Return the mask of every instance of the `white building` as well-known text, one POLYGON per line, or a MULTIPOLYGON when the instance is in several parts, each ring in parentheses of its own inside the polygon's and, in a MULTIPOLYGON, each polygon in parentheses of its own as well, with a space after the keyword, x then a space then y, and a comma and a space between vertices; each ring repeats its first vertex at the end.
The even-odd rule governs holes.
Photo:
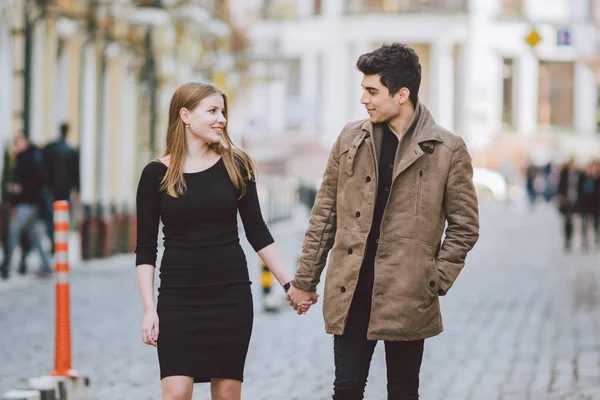
POLYGON ((12 19, 14 16, 13 1, 7 1, 5 2, 0 2, 0 88, 4 88, 0 93, 0 154, 4 153, 6 141, 11 136, 12 116, 12 105, 13 65, 11 32, 13 28, 12 19))
MULTIPOLYGON (((254 99, 245 111, 255 130, 276 135, 291 131, 321 138, 325 144, 331 144, 346 122, 367 117, 359 100, 361 75, 355 68, 356 57, 386 42, 398 41, 412 45, 420 56, 422 67, 421 101, 428 106, 439 123, 464 137, 473 150, 487 148, 500 134, 529 138, 547 133, 560 136, 597 138, 597 121, 598 95, 594 74, 582 61, 584 56, 596 50, 596 40, 591 21, 596 0, 325 0, 319 1, 257 0, 243 3, 249 8, 251 3, 264 15, 249 27, 254 59, 254 99), (538 35, 541 40, 534 47, 527 43, 526 37, 538 35)), ((251 15, 246 8, 242 10, 245 16, 251 15)))

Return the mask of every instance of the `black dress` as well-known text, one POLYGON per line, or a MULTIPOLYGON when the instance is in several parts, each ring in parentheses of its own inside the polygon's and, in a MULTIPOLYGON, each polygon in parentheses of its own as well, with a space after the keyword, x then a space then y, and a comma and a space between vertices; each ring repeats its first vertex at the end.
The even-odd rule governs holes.
POLYGON ((136 265, 156 263, 159 217, 163 222, 164 244, 165 248, 160 269, 160 283, 157 309, 159 317, 159 338, 157 344, 161 378, 178 375, 194 377, 194 382, 208 382, 213 378, 224 378, 243 381, 243 371, 253 323, 253 305, 246 259, 239 242, 237 220, 238 209, 247 237, 254 250, 258 251, 274 242, 260 211, 255 181, 248 181, 245 195, 238 201, 238 194, 229 177, 223 161, 219 159, 213 166, 201 172, 184 174, 187 192, 175 199, 159 188, 167 169, 165 165, 157 161, 149 163, 141 174, 137 194, 137 232, 136 265))

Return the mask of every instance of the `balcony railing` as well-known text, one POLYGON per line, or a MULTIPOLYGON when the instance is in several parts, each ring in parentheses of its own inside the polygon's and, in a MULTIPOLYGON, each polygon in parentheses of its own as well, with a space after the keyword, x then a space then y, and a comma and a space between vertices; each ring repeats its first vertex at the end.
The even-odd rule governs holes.
POLYGON ((468 8, 468 0, 346 0, 345 7, 346 14, 371 13, 382 13, 386 14, 430 12, 433 13, 450 13, 467 12, 468 8))

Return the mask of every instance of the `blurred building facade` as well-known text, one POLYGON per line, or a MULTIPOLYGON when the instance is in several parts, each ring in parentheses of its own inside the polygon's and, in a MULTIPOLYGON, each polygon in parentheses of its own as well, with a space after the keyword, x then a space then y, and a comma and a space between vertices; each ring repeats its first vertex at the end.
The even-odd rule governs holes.
POLYGON ((192 80, 212 80, 229 90, 223 78, 235 66, 229 63, 231 31, 228 0, 3 0, 0 5, 0 144, 4 147, 14 132, 21 130, 38 146, 57 138, 59 123, 68 121, 72 131, 68 140, 79 148, 81 169, 81 201, 84 206, 83 225, 83 241, 92 242, 89 249, 82 248, 84 258, 114 253, 117 246, 130 249, 136 185, 142 167, 164 150, 170 96, 179 84, 192 80), (120 228, 129 229, 127 244, 118 244, 120 228), (129 228, 116 226, 118 215, 129 228))
POLYGON ((423 69, 420 96, 440 124, 464 137, 473 151, 484 153, 501 141, 519 142, 523 148, 533 140, 542 148, 544 140, 550 144, 547 154, 540 154, 540 160, 548 160, 563 143, 574 143, 571 151, 599 150, 581 143, 598 144, 598 92, 593 71, 583 59, 597 47, 597 36, 593 26, 593 16, 598 2, 593 0, 318 0, 299 2, 288 0, 245 1, 244 16, 254 15, 257 21, 248 27, 252 50, 253 72, 256 82, 248 118, 258 130, 276 136, 292 132, 296 135, 318 138, 327 145, 331 144, 347 121, 366 118, 364 107, 359 103, 361 74, 354 68, 357 57, 385 42, 398 41, 412 45, 419 54, 423 69))

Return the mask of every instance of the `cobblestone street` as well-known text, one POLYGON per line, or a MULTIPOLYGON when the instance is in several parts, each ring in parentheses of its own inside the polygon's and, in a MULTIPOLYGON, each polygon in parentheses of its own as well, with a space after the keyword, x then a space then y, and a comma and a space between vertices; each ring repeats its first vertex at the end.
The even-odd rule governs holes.
MULTIPOLYGON (((583 253, 577 240, 572 253, 563 253, 559 216, 550 206, 543 205, 532 211, 490 204, 481 206, 481 239, 467 259, 467 264, 453 288, 441 301, 445 330, 441 335, 426 341, 421 377, 421 398, 427 400, 600 399, 600 248, 583 253)), ((156 350, 141 343, 139 335, 142 313, 132 255, 107 260, 98 260, 74 269, 71 279, 71 315, 74 368, 91 379, 91 392, 95 400, 134 400, 159 399, 160 387, 156 350)), ((322 400, 331 398, 333 375, 332 339, 324 333, 320 304, 304 316, 298 316, 288 307, 277 313, 262 313, 258 260, 243 240, 254 286, 256 314, 242 397, 251 400, 322 400)), ((27 378, 43 375, 52 369, 54 341, 54 281, 25 280, 0 284, 0 392, 25 385, 27 378)), ((273 233, 292 269, 299 253, 306 217, 273 227, 273 233)), ((366 400, 386 399, 386 378, 382 344, 376 348, 366 392, 366 400)), ((197 384, 194 399, 209 399, 208 384, 197 384)))

